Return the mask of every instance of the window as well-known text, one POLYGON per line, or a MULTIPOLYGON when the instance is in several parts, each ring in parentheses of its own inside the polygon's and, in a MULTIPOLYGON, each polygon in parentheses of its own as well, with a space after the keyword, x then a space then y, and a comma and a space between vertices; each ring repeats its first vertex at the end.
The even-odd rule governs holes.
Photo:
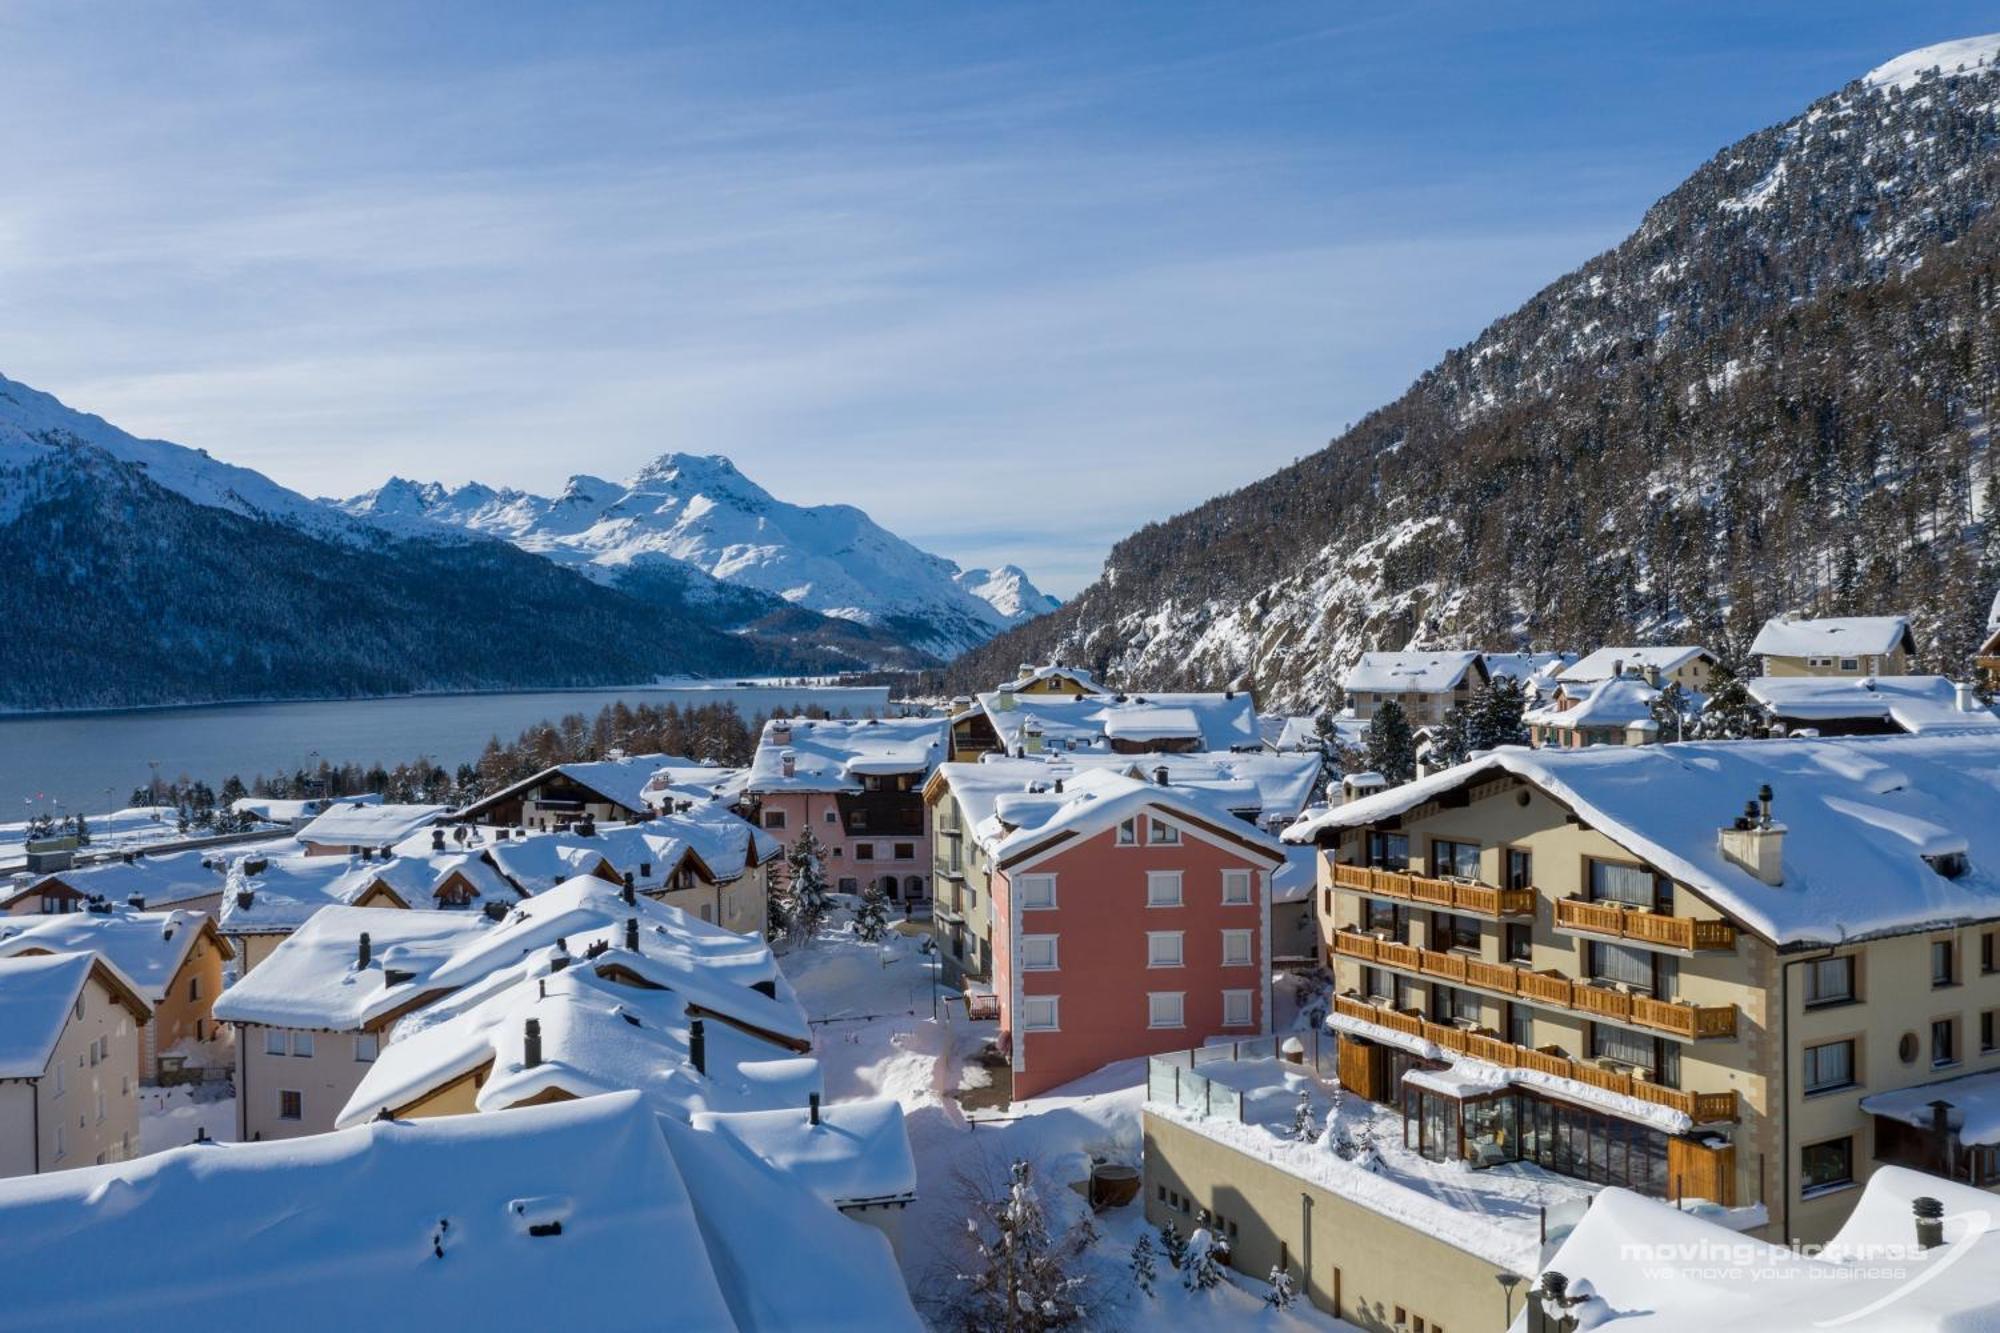
POLYGON ((294 1121, 302 1120, 302 1093, 297 1090, 280 1090, 278 1094, 279 1119, 294 1121))
POLYGON ((1508 923, 1504 929, 1504 951, 1506 962, 1529 964, 1532 958, 1532 927, 1524 923, 1508 923))
POLYGON ((1982 1054, 1993 1052, 1995 1047, 1996 1013, 2000 1011, 1988 1010, 1980 1014, 1980 1048, 1982 1054))
POLYGON ((1403 937, 1403 927, 1405 918, 1401 909, 1391 901, 1370 898, 1363 901, 1363 925, 1365 930, 1385 932, 1391 937, 1400 941, 1403 937))
POLYGON ((1608 901, 1637 906, 1648 906, 1666 914, 1672 911, 1672 884, 1644 867, 1594 860, 1588 862, 1588 896, 1590 901, 1608 901))
POLYGON ((1804 1057, 1804 1088, 1807 1094, 1851 1086, 1854 1081, 1855 1060, 1855 1043, 1851 1040, 1843 1040, 1805 1048, 1804 1057))
POLYGON ((1950 940, 1933 941, 1931 948, 1931 979, 1934 989, 1954 985, 1956 975, 1954 942, 1950 940))
POLYGON ((67 1155, 65 1126, 58 1122, 55 1127, 55 1159, 61 1162, 67 1155))
MULTIPOLYGON (((824 812, 824 822, 829 825, 837 824, 838 820, 837 810, 830 809, 824 812)), ((865 813, 857 809, 854 818, 854 828, 858 830, 865 826, 865 813)))
POLYGON ((80 992, 73 1006, 73 1014, 75 1018, 80 1020, 84 1017, 85 1011, 85 995, 80 992))
POLYGON ((1023 996, 1022 1009, 1022 1027, 1024 1031, 1048 1031, 1057 1030, 1059 1025, 1059 996, 1023 996))
POLYGON ((1533 886, 1532 854, 1526 850, 1509 848, 1506 854, 1506 882, 1505 887, 1513 889, 1527 889, 1533 886))
POLYGON ((1854 672, 1859 670, 1859 660, 1856 658, 1841 658, 1839 668, 1842 672, 1854 672))
POLYGON ((1449 985, 1433 984, 1430 992, 1432 1020, 1438 1023, 1476 1025, 1480 1018, 1480 1001, 1475 994, 1449 985))
POLYGON ((1955 1064, 1958 1060, 1956 1038, 1956 1019, 1946 1018, 1932 1021, 1931 1026, 1931 1062, 1934 1068, 1955 1064))
POLYGON ((1138 841, 1137 830, 1137 818, 1126 818, 1118 824, 1116 834, 1116 844, 1123 846, 1136 845, 1138 841))
POLYGON ((1181 841, 1181 832, 1178 827, 1155 816, 1148 816, 1148 842, 1154 845, 1178 845, 1181 841))
POLYGON ((1657 998, 1663 994, 1661 971, 1670 972, 1676 961, 1669 956, 1659 956, 1635 947, 1592 941, 1588 945, 1586 957, 1589 974, 1593 979, 1616 983, 1657 998))
POLYGON ((378 1056, 380 1043, 379 1034, 370 1032, 356 1033, 354 1041, 355 1061, 360 1062, 373 1062, 378 1056))
POLYGON ((1147 876, 1147 907, 1178 907, 1182 905, 1182 877, 1180 871, 1148 871, 1147 876))
POLYGON ((104 1091, 100 1090, 95 1093, 95 1118, 98 1123, 102 1123, 106 1118, 106 1099, 104 1091))
POLYGON ((1434 876, 1477 880, 1479 872, 1479 848, 1477 844, 1437 839, 1431 841, 1431 869, 1434 876))
POLYGON ((1222 930, 1222 965, 1227 966, 1250 966, 1253 960, 1252 931, 1246 929, 1222 930))
POLYGON ((862 842, 854 844, 854 859, 858 861, 872 861, 874 857, 874 846, 870 843, 862 842))
POLYGON ((1180 1028, 1184 1026, 1184 995, 1180 992, 1148 993, 1149 1015, 1149 1028, 1180 1028))
POLYGON ((1387 1000, 1389 993, 1384 971, 1379 968, 1364 966, 1361 970, 1361 993, 1366 997, 1378 1000, 1387 1000))
POLYGON ((58 1061, 52 1064, 54 1072, 54 1086, 52 1098, 61 1098, 65 1091, 65 1066, 62 1062, 58 1061))
POLYGON ((1514 1045, 1529 1048, 1533 1048, 1533 1011, 1529 1006, 1517 1003, 1509 1003, 1506 1008, 1507 1040, 1514 1045))
POLYGON ((915 858, 914 844, 898 843, 893 845, 895 858, 899 860, 911 860, 915 858))
POLYGON ((1058 966, 1058 937, 1053 935, 1025 935, 1021 937, 1023 970, 1034 971, 1056 970, 1058 966))
POLYGON ((1148 966, 1154 968, 1177 968, 1184 965, 1183 932, 1148 932, 1148 966))
POLYGON ((1431 916, 1431 947, 1439 951, 1466 950, 1476 951, 1480 948, 1481 936, 1480 922, 1475 918, 1442 912, 1433 912, 1431 916))
POLYGON ((1981 970, 1984 974, 1994 972, 1996 963, 1995 931, 1987 931, 1981 935, 1980 944, 1981 970))
POLYGON ((294 1031, 291 1035, 291 1054, 295 1057, 311 1057, 314 1052, 314 1038, 312 1032, 302 1031, 294 1031))
POLYGON ((1223 1025, 1229 1027, 1241 1027, 1253 1025, 1253 1007, 1252 992, 1247 990, 1229 990, 1223 992, 1223 1025))
POLYGON ((269 1027, 266 1031, 265 1047, 267 1055, 274 1055, 281 1056, 287 1053, 286 1035, 283 1030, 269 1027))
POLYGON ((1401 871, 1407 869, 1409 845, 1407 834, 1371 832, 1368 840, 1370 866, 1401 871))
POLYGON ((1226 905, 1243 905, 1251 902, 1252 872, 1246 869, 1224 869, 1222 873, 1222 903, 1226 905))
POLYGON ((851 895, 859 893, 859 880, 854 877, 841 877, 838 881, 838 892, 851 895))
POLYGON ((1021 875, 1017 881, 1021 908, 1026 909, 1043 909, 1056 907, 1056 889, 1055 876, 1049 874, 1021 875))
POLYGON ((763 827, 767 829, 778 830, 786 828, 787 824, 786 812, 782 810, 765 810, 762 817, 763 827))
POLYGON ((1810 1007, 1851 1002, 1855 997, 1853 956, 1842 956, 1813 961, 1807 965, 1805 981, 1805 1004, 1810 1007))
POLYGON ((1816 1192, 1851 1184, 1853 1180, 1852 1167, 1852 1137, 1842 1138, 1805 1146, 1801 1150, 1800 1174, 1803 1195, 1809 1196, 1816 1192))
POLYGON ((196 1002, 200 1000, 200 976, 191 976, 188 981, 187 990, 187 999, 191 1002, 196 1002))

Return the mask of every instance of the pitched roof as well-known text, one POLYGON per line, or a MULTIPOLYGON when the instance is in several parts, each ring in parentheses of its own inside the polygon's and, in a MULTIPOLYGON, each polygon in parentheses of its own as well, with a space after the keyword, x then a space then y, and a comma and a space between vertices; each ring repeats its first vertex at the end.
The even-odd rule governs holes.
POLYGON ((88 911, 56 914, 0 916, 0 958, 33 953, 95 953, 111 961, 151 1004, 157 1005, 164 998, 195 941, 205 938, 227 958, 234 952, 218 934, 204 912, 182 910, 138 912, 123 908, 108 912, 88 911))
MULTIPOLYGON (((1065 839, 1101 832, 1142 811, 1159 810, 1237 842, 1275 865, 1284 859, 1284 845, 1228 810, 1213 794, 1139 779, 1117 769, 1092 767, 1065 778, 1063 791, 1054 791, 1053 782, 1033 784, 1040 789, 996 792, 987 787, 970 803, 960 797, 969 821, 977 812, 977 804, 987 804, 988 812, 979 818, 972 831, 998 864, 1010 863, 1065 839)), ((953 765, 957 768, 978 768, 984 765, 953 765)))
POLYGON ((595 792, 609 802, 638 814, 646 811, 645 791, 654 774, 664 765, 686 761, 661 753, 620 756, 600 761, 584 761, 560 764, 540 771, 471 803, 456 813, 461 818, 469 818, 544 784, 559 776, 595 792))
POLYGON ((406 907, 422 907, 424 903, 411 901, 404 888, 397 888, 390 862, 346 856, 266 856, 262 854, 237 858, 229 867, 218 924, 227 934, 283 934, 297 929, 323 907, 356 903, 377 883, 387 886, 406 907))
POLYGON ((689 999, 679 991, 636 987, 600 975, 628 956, 621 947, 550 973, 557 952, 552 947, 498 988, 488 988, 473 1002, 446 1001, 400 1022, 335 1123, 341 1126, 363 1123, 385 1107, 395 1112, 469 1072, 488 1069, 474 1101, 480 1111, 501 1110, 555 1090, 578 1096, 625 1089, 639 1090, 656 1110, 685 1119, 702 1110, 792 1108, 802 1118, 810 1095, 823 1090, 818 1062, 724 1022, 705 1022, 705 1072, 697 1072, 691 1063, 689 999), (527 1020, 539 1023, 542 1062, 529 1067, 523 1055, 527 1020))
POLYGON ((941 718, 797 719, 767 721, 751 767, 746 790, 758 794, 789 792, 855 792, 863 790, 865 776, 926 775, 946 754, 947 721, 941 718), (784 755, 793 756, 793 776, 784 775, 784 755))
POLYGON ((1260 748, 1262 737, 1253 697, 1247 690, 1072 696, 989 692, 978 696, 978 703, 992 725, 1003 750, 1010 755, 1027 746, 1028 730, 1038 728, 1046 748, 1068 751, 1111 751, 1110 741, 1196 740, 1202 750, 1214 752, 1260 748))
POLYGON ((1578 656, 1574 653, 1527 652, 1523 653, 1483 653, 1482 657, 1490 678, 1509 677, 1524 685, 1537 678, 1553 680, 1559 672, 1576 662, 1578 656))
POLYGON ((653 809, 670 809, 675 802, 691 802, 698 806, 714 802, 729 806, 742 798, 749 775, 748 767, 726 767, 714 763, 678 758, 655 768, 641 795, 653 809))
POLYGON ((33 1079, 43 1075, 85 983, 95 975, 143 1024, 152 1012, 129 979, 96 953, 80 952, 0 958, 0 1079, 33 1079))
POLYGON ((695 1127, 736 1142, 834 1207, 913 1198, 917 1189, 917 1172, 901 1105, 892 1098, 880 1098, 823 1105, 816 1125, 796 1104, 778 1109, 697 1113, 692 1120, 695 1127))
POLYGON ((1669 645, 1665 646, 1619 646, 1600 648, 1557 673, 1556 680, 1566 683, 1589 683, 1608 679, 1616 674, 1621 663, 1627 669, 1654 667, 1663 673, 1670 673, 1696 658, 1715 656, 1699 645, 1669 645))
POLYGON ((1482 654, 1470 651, 1365 652, 1342 680, 1342 688, 1350 692, 1420 693, 1446 693, 1456 688, 1468 672, 1480 666, 1482 654))
POLYGON ((1031 667, 1026 664, 1014 680, 1004 682, 998 686, 999 690, 1012 692, 1048 680, 1056 680, 1074 684, 1088 694, 1110 694, 1110 690, 1098 683, 1091 672, 1083 668, 1053 664, 1031 667))
POLYGON ((1524 712, 1522 722, 1569 731, 1587 728, 1624 729, 1635 723, 1651 724, 1651 706, 1663 692, 1637 676, 1627 675, 1591 684, 1572 683, 1561 687, 1570 698, 1581 696, 1581 700, 1565 710, 1550 706, 1524 712))
POLYGON ((30 878, 34 886, 55 878, 82 893, 122 903, 137 895, 150 908, 162 908, 219 894, 224 888, 225 869, 218 854, 193 850, 155 855, 135 855, 133 861, 116 860, 30 878))
POLYGON ((1900 646, 1915 647, 1907 616, 1888 616, 1823 618, 1815 619, 1781 616, 1766 620, 1750 647, 1754 655, 1787 657, 1888 655, 1900 646))
POLYGON ((387 1016, 431 990, 429 977, 466 944, 495 928, 482 913, 325 906, 305 920, 260 964, 215 999, 214 1016, 225 1021, 314 1029, 359 1030, 387 1016), (359 963, 359 936, 370 936, 370 961, 364 966, 359 963), (391 982, 391 970, 404 978, 391 982))
POLYGON ((1313 815, 1285 831, 1287 841, 1309 840, 1321 831, 1359 826, 1406 812, 1448 790, 1490 776, 1513 773, 1565 803, 1588 825, 1700 894, 1748 928, 1781 945, 1821 943, 2000 917, 2000 824, 1989 817, 2000 797, 2000 738, 1984 735, 1705 742, 1566 750, 1500 749, 1473 761, 1313 815), (1774 818, 1789 830, 1783 846, 1783 884, 1768 886, 1720 853, 1717 834, 1766 783, 1774 789, 1774 818), (1952 878, 1929 860, 1960 852, 1969 864, 1952 878))
POLYGON ((1892 722, 1904 731, 1915 734, 1943 732, 2000 730, 2000 717, 1973 698, 1971 711, 1961 707, 1958 686, 1944 676, 1764 676, 1744 681, 1749 693, 1775 716, 1808 725, 1815 722, 1862 719, 1892 722))
POLYGON ((969 826, 976 828, 990 817, 1001 800, 1034 788, 1049 789, 1059 777, 1067 786, 1079 774, 1095 772, 1122 774, 1156 785, 1157 770, 1167 769, 1168 785, 1205 805, 1213 818, 1253 816, 1258 823, 1296 817, 1313 797, 1320 765, 1317 754, 1246 752, 1222 753, 1202 752, 1162 754, 1047 754, 1017 758, 987 755, 978 762, 941 765, 926 786, 926 795, 933 799, 946 788, 957 800, 969 826))
POLYGON ((384 846, 400 841, 416 830, 435 822, 448 812, 448 807, 439 805, 397 804, 357 801, 344 801, 333 805, 298 831, 295 836, 300 843, 334 846, 384 846))

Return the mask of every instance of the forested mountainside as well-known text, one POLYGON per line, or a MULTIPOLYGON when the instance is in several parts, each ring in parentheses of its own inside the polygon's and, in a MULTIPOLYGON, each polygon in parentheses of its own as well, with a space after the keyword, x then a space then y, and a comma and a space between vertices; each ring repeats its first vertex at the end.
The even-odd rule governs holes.
POLYGON ((0 708, 71 708, 255 697, 375 695, 419 690, 628 683, 667 674, 790 668, 794 663, 777 650, 692 621, 668 625, 653 608, 501 542, 422 542, 379 536, 348 542, 328 540, 294 525, 195 501, 150 479, 143 467, 72 439, 61 451, 23 463, 0 464, 0 492, 9 498, 11 515, 0 515, 0 673, 0 708))
POLYGON ((1999 37, 1944 70, 1909 56, 1723 151, 1652 208, 1631 238, 1552 284, 1318 453, 1263 480, 1136 533, 1114 547, 1100 580, 1060 610, 958 658, 947 675, 952 688, 989 687, 1022 660, 1078 660, 1115 681, 1165 687, 1252 680, 1267 705, 1318 707, 1358 651, 1416 646, 1579 648, 1630 640, 1693 639, 1740 658, 1763 618, 1791 607, 1821 613, 1912 612, 1929 670, 1963 671, 2000 577, 2000 486, 1987 441, 2000 358, 2000 123, 1999 37))

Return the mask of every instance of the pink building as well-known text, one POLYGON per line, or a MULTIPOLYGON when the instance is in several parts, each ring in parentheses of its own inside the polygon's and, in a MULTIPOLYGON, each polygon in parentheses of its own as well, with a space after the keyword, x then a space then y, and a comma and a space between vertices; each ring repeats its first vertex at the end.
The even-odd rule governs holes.
POLYGON ((1003 1047, 1011 1057, 1014 1097, 1032 1096, 1121 1059, 1187 1048, 1217 1037, 1256 1035, 1269 1030, 1269 876, 1286 858, 1278 841, 1195 794, 1112 770, 1091 770, 1041 790, 1004 794, 978 830, 990 868, 993 975, 1003 1047))
POLYGON ((774 719, 767 723, 746 781, 744 800, 758 826, 789 846, 808 828, 827 849, 826 877, 837 892, 858 893, 871 884, 879 886, 890 899, 908 905, 929 902, 932 846, 928 813, 921 793, 926 777, 944 759, 948 722, 939 718, 797 719, 774 719))

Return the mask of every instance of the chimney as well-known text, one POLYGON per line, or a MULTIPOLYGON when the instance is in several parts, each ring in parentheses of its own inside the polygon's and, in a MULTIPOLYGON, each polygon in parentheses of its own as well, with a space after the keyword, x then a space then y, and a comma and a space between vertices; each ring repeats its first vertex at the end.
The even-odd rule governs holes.
POLYGON ((1385 779, 1378 773, 1368 771, 1348 775, 1341 780, 1342 804, 1351 803, 1376 793, 1388 785, 1385 779))
POLYGON ((357 968, 364 968, 370 965, 372 955, 372 949, 370 936, 369 932, 364 931, 359 933, 357 968))
POLYGON ((1955 687, 1955 703, 1958 711, 1966 713, 1982 712, 1974 686, 1966 682, 1956 682, 1955 687))
POLYGON ((1654 688, 1661 688, 1661 672, 1658 664, 1649 662, 1642 667, 1642 675, 1648 685, 1654 688))
POLYGON ((1153 774, 1156 785, 1163 786, 1169 785, 1169 770, 1165 765, 1155 767, 1153 774))
POLYGON ((792 725, 789 719, 773 719, 769 727, 769 742, 780 747, 790 745, 792 738, 792 725))
POLYGON ((506 903, 494 899, 483 904, 482 909, 485 916, 490 920, 497 922, 504 920, 507 914, 506 903))
POLYGON ((1614 659, 1613 668, 1611 675, 1612 679, 1622 678, 1624 670, 1624 662, 1622 658, 1620 659, 1614 659))
POLYGON ((128 897, 127 902, 128 907, 135 911, 144 911, 146 906, 146 900, 143 895, 133 894, 128 897))
POLYGON ((1029 722, 1022 727, 1022 735, 1024 739, 1024 748, 1027 754, 1039 754, 1044 752, 1044 740, 1043 731, 1039 723, 1029 722))
POLYGON ((1756 798, 1746 802, 1743 814, 1731 825, 1718 831, 1718 847, 1723 855, 1765 884, 1776 886, 1783 883, 1782 849, 1786 828, 1771 818, 1772 790, 1766 785, 1760 788, 1756 798))
POLYGON ((1912 1209, 1915 1220, 1917 1243, 1920 1252, 1942 1247, 1944 1243, 1943 1228, 1943 1203, 1932 1196, 1920 1196, 1912 1200, 1912 1209))
POLYGON ((820 1093, 814 1092, 809 1095, 809 1125, 816 1126, 820 1124, 820 1093))
POLYGON ((360 850, 361 860, 365 863, 373 862, 373 847, 363 846, 360 850))
POLYGON ((633 874, 628 871, 623 874, 622 890, 620 894, 622 901, 628 905, 635 905, 635 887, 633 874))
POLYGON ((254 904, 255 898, 254 890, 238 890, 236 897, 236 904, 239 910, 250 910, 254 904))
POLYGON ((1017 667, 1017 680, 1025 680, 1033 676, 1038 669, 1034 663, 1028 662, 1020 662, 1017 667))
POLYGON ((433 827, 432 832, 432 851, 443 851, 445 847, 445 833, 442 827, 433 827))
POLYGON ((1053 787, 1054 794, 1064 794, 1064 781, 1062 777, 1057 777, 1054 782, 1053 787))
POLYGON ((541 1038, 541 1027, 538 1019, 530 1017, 525 1022, 523 1068, 534 1068, 543 1064, 543 1056, 541 1038))
POLYGON ((627 951, 635 952, 639 951, 639 922, 637 916, 626 918, 625 927, 625 947, 627 951))
POLYGON ((689 1030, 689 1055, 690 1063, 697 1074, 705 1074, 705 1025, 702 1019, 691 1019, 689 1030))
POLYGON ((789 779, 796 776, 796 753, 788 748, 780 753, 781 776, 789 779))

